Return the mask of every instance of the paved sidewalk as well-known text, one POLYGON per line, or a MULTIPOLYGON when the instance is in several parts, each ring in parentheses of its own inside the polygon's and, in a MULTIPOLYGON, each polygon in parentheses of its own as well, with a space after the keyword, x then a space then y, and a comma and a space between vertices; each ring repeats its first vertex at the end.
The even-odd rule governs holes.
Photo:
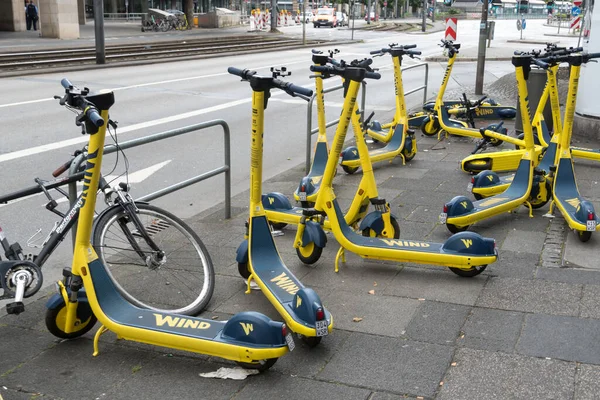
MULTIPOLYGON (((92 333, 74 341, 60 341, 47 332, 44 325, 44 296, 28 306, 24 315, 0 317, 0 337, 4 338, 0 361, 0 395, 5 399, 266 399, 277 398, 378 399, 597 399, 600 392, 600 270, 596 257, 586 269, 562 264, 562 250, 570 252, 573 234, 564 230, 564 220, 544 218, 548 206, 534 211, 535 218, 529 218, 525 207, 472 226, 471 230, 496 239, 501 258, 476 278, 461 278, 443 268, 364 260, 350 254, 338 274, 333 271, 333 262, 338 246, 330 234, 321 260, 312 266, 301 265, 292 246, 294 228, 284 228, 285 235, 276 238, 278 248, 289 269, 306 285, 315 289, 335 318, 335 329, 316 349, 308 349, 298 340, 296 350, 280 359, 270 371, 243 381, 204 379, 197 375, 232 363, 213 358, 116 340, 114 334, 103 335, 100 356, 92 358, 92 333)), ((441 242, 451 236, 445 227, 436 222, 443 203, 456 195, 465 194, 469 176, 459 171, 457 163, 474 148, 470 139, 452 137, 441 142, 417 133, 419 151, 414 160, 403 167, 400 161, 376 164, 375 170, 380 196, 390 200, 393 212, 400 219, 401 237, 441 242)), ((207 246, 213 260, 217 276, 214 296, 203 316, 223 320, 240 311, 257 310, 277 320, 281 319, 260 291, 245 295, 245 282, 236 274, 235 249, 243 238, 249 194, 245 192, 233 198, 233 219, 224 221, 221 204, 188 220, 207 246)), ((600 187, 595 164, 577 161, 577 174, 580 191, 600 209, 600 187)), ((301 164, 265 182, 263 191, 275 190, 290 195, 303 173, 301 164)), ((348 206, 361 175, 346 175, 340 170, 336 178, 335 191, 343 206, 348 206)), ((600 241, 595 235, 584 247, 597 250, 600 241)))

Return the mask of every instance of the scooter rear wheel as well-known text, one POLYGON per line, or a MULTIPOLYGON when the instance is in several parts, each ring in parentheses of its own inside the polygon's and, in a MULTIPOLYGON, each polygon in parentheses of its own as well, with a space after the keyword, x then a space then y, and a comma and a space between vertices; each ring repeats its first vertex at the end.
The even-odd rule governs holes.
POLYGON ((410 149, 410 150, 405 148, 405 149, 402 150, 403 157, 404 155, 405 162, 408 162, 412 160, 415 156, 417 152, 410 149))
POLYGON ((248 279, 250 276, 250 272, 248 268, 248 264, 246 263, 238 263, 238 271, 240 275, 241 276, 245 279, 248 279))
POLYGON ((297 255, 301 261, 305 264, 313 264, 317 262, 320 258, 322 253, 323 248, 318 246, 314 242, 310 242, 307 246, 301 246, 296 249, 297 255))
POLYGON ((289 224, 285 223, 281 223, 271 222, 271 224, 274 230, 280 230, 284 228, 289 224))
POLYGON ((469 225, 461 227, 455 226, 457 225, 449 224, 447 223, 446 225, 448 230, 453 234, 465 231, 469 228, 469 225))
POLYGON ((353 174, 360 168, 358 167, 351 167, 344 165, 342 165, 342 169, 348 174, 353 174))
POLYGON ((478 275, 484 271, 486 269, 487 265, 484 265, 480 266, 476 266, 471 268, 467 270, 453 267, 449 267, 450 270, 454 273, 462 277, 473 277, 478 275))
POLYGON ((267 370, 273 366, 277 361, 279 359, 275 358, 272 358, 274 359, 270 359, 262 360, 256 363, 237 362, 238 365, 245 369, 255 369, 261 372, 263 372, 267 370))
POLYGON ((590 231, 577 231, 577 235, 579 240, 582 242, 586 242, 590 240, 592 235, 592 232, 590 231))
POLYGON ((315 347, 321 342, 322 338, 323 337, 310 337, 302 335, 300 335, 300 339, 310 348, 314 348, 315 347))
MULTIPOLYGON (((90 317, 85 321, 80 321, 76 327, 76 331, 69 333, 65 333, 66 327, 65 325, 66 321, 67 309, 63 301, 60 307, 52 309, 47 309, 45 317, 45 323, 47 328, 50 333, 59 338, 66 339, 73 339, 82 336, 93 328, 97 321, 97 319, 94 314, 90 312, 90 317)), ((89 304, 85 303, 78 303, 78 307, 89 307, 89 304)))

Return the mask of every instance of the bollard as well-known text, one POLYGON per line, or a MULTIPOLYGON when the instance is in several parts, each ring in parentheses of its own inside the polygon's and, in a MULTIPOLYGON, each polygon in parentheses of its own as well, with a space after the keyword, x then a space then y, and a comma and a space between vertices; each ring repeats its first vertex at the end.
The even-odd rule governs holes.
MULTIPOLYGON (((532 118, 537 107, 545 86, 546 84, 547 75, 544 70, 536 68, 531 69, 527 83, 528 92, 529 96, 530 112, 532 118)), ((550 132, 553 128, 553 121, 550 100, 548 99, 543 112, 545 122, 550 132)), ((515 122, 515 130, 518 134, 523 132, 523 127, 519 102, 517 97, 517 110, 515 122)))

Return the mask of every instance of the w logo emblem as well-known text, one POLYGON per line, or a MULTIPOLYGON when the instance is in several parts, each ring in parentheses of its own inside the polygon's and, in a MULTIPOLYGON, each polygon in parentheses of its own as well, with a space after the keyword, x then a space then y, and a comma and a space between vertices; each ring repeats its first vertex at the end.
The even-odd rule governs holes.
POLYGON ((472 240, 470 239, 461 239, 461 240, 467 249, 472 245, 472 240))
POLYGON ((269 197, 268 200, 269 200, 269 204, 273 205, 272 204, 274 203, 275 199, 271 197, 269 197))
POLYGON ((465 209, 467 208, 467 204, 469 204, 465 201, 464 201, 460 203, 463 208, 465 209))
POLYGON ((246 335, 249 335, 253 330, 253 325, 250 323, 246 323, 240 322, 240 324, 242 327, 246 335))

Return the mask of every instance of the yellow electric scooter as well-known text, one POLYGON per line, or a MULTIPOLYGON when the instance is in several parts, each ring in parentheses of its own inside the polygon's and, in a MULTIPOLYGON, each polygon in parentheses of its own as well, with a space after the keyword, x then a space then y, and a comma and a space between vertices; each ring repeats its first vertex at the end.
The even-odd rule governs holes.
MULTIPOLYGON (((367 72, 364 68, 348 66, 344 67, 326 66, 320 67, 312 66, 312 71, 341 76, 348 85, 341 116, 335 135, 320 191, 314 209, 305 211, 297 231, 294 245, 308 249, 315 240, 314 231, 319 229, 322 234, 321 223, 326 214, 334 236, 341 246, 336 256, 335 271, 339 271, 339 261, 345 261, 346 250, 365 258, 438 265, 449 267, 451 271, 461 276, 470 277, 480 274, 487 265, 496 261, 497 253, 494 240, 482 237, 472 232, 465 232, 455 235, 442 244, 404 239, 394 239, 364 236, 356 232, 346 222, 333 190, 332 179, 348 128, 351 123, 359 87, 367 72), (317 229, 307 229, 310 225, 317 229)), ((355 131, 355 137, 362 162, 363 174, 372 172, 366 144, 360 132, 355 131)), ((389 214, 389 204, 384 204, 385 211, 389 214)))
POLYGON ((526 150, 522 158, 516 173, 509 187, 504 193, 474 202, 464 196, 457 196, 444 205, 440 218, 440 222, 446 225, 449 231, 453 233, 465 230, 474 223, 514 209, 525 204, 529 209, 532 218, 532 208, 541 207, 551 199, 551 192, 545 172, 534 168, 537 164, 529 106, 527 86, 526 82, 533 63, 543 68, 547 68, 548 64, 534 58, 530 55, 521 55, 512 57, 512 62, 516 69, 516 78, 518 86, 520 108, 522 112, 524 134, 524 140, 526 144, 526 150))
MULTIPOLYGON (((376 236, 399 239, 400 231, 396 217, 390 213, 385 199, 379 198, 376 180, 369 162, 363 170, 362 177, 350 206, 344 215, 345 223, 361 231, 364 236, 376 236), (370 204, 375 210, 368 213, 370 204)), ((271 192, 262 196, 262 203, 269 221, 274 227, 283 226, 288 224, 299 225, 304 220, 303 225, 307 235, 312 237, 307 246, 295 244, 297 255, 305 264, 312 264, 319 260, 327 239, 321 227, 327 230, 331 230, 331 225, 328 219, 324 218, 317 222, 306 219, 314 214, 302 207, 293 207, 285 195, 278 192, 271 192)), ((243 277, 247 277, 247 254, 246 247, 243 242, 238 250, 237 257, 239 272, 243 277)), ((358 113, 355 109, 352 113, 351 121, 356 137, 361 137, 364 129, 360 122, 358 113)), ((381 74, 366 71, 366 78, 379 79, 381 74)), ((327 62, 342 67, 346 65, 344 61, 338 62, 330 58, 327 62)), ((352 64, 367 66, 370 59, 360 61, 356 60, 352 64)), ((334 174, 328 178, 332 181, 336 172, 335 168, 328 172, 334 174)), ((326 72, 315 72, 322 77, 330 75, 326 72)), ((368 158, 368 152, 366 157, 359 159, 363 161, 368 158)), ((324 181, 322 176, 320 182, 324 181)))
POLYGON ((297 95, 312 96, 312 91, 277 79, 278 77, 290 75, 282 70, 272 69, 272 76, 258 76, 255 71, 243 70, 231 67, 227 71, 249 82, 252 89, 252 115, 250 177, 250 196, 249 217, 246 239, 238 249, 237 259, 240 266, 241 253, 245 256, 245 270, 240 269, 240 273, 247 278, 247 294, 251 293, 250 284, 253 279, 258 285, 263 293, 284 319, 288 327, 300 336, 302 340, 310 346, 316 346, 333 328, 333 318, 323 305, 319 297, 314 290, 305 287, 286 267, 277 250, 262 202, 262 179, 264 112, 267 106, 271 89, 280 89, 293 96, 297 95))
MULTIPOLYGON (((408 45, 406 46, 394 46, 371 52, 371 54, 378 55, 382 55, 388 53, 392 56, 394 67, 394 78, 396 98, 396 111, 394 116, 393 125, 387 133, 382 130, 372 130, 366 132, 372 137, 383 142, 387 142, 387 146, 368 152, 372 163, 383 161, 390 161, 394 159, 399 155, 404 163, 413 159, 417 152, 417 144, 414 136, 414 132, 408 129, 409 125, 405 102, 401 68, 403 55, 411 57, 422 54, 420 51, 412 50, 417 45, 408 45)), ((356 172, 361 164, 359 154, 356 146, 352 146, 342 151, 341 155, 340 164, 345 172, 350 174, 356 172)), ((352 118, 357 118, 355 111, 352 118)), ((366 121, 367 124, 373 114, 366 121)), ((353 123, 353 127, 358 126, 353 123)))
POLYGON ((489 138, 491 145, 498 145, 505 141, 517 145, 524 145, 523 140, 516 139, 508 136, 506 128, 502 127, 502 124, 492 124, 480 129, 469 128, 465 122, 450 119, 451 108, 445 106, 443 99, 443 95, 446 89, 449 79, 460 45, 452 42, 442 40, 442 45, 448 53, 449 59, 441 86, 435 104, 432 115, 424 120, 421 129, 424 134, 431 136, 437 134, 439 135, 443 131, 449 134, 470 137, 479 139, 483 136, 489 138))
POLYGON ((550 211, 552 214, 553 206, 556 205, 570 228, 576 232, 580 241, 586 242, 590 239, 593 232, 600 228, 600 219, 595 212, 593 204, 582 197, 579 192, 576 182, 570 144, 572 135, 573 122, 581 65, 595 58, 600 58, 600 53, 593 53, 589 54, 572 54, 567 57, 570 65, 570 79, 564 121, 564 126, 560 136, 560 146, 556 159, 554 175, 553 198, 550 211))
POLYGON ((210 355, 235 361, 244 367, 265 370, 271 367, 276 360, 294 347, 294 342, 285 325, 256 312, 245 312, 237 314, 225 322, 155 311, 134 306, 122 297, 90 243, 91 233, 103 155, 106 130, 110 107, 114 104, 114 92, 90 95, 76 88, 64 78, 62 83, 66 91, 63 103, 81 112, 77 121, 84 124, 89 137, 88 152, 83 191, 79 200, 81 204, 72 267, 64 272, 64 280, 58 283, 58 301, 48 301, 60 310, 48 310, 47 315, 53 317, 55 328, 52 333, 61 332, 60 338, 75 338, 89 329, 88 323, 92 312, 102 324, 94 338, 94 355, 98 355, 98 344, 100 336, 110 330, 122 339, 210 355))

